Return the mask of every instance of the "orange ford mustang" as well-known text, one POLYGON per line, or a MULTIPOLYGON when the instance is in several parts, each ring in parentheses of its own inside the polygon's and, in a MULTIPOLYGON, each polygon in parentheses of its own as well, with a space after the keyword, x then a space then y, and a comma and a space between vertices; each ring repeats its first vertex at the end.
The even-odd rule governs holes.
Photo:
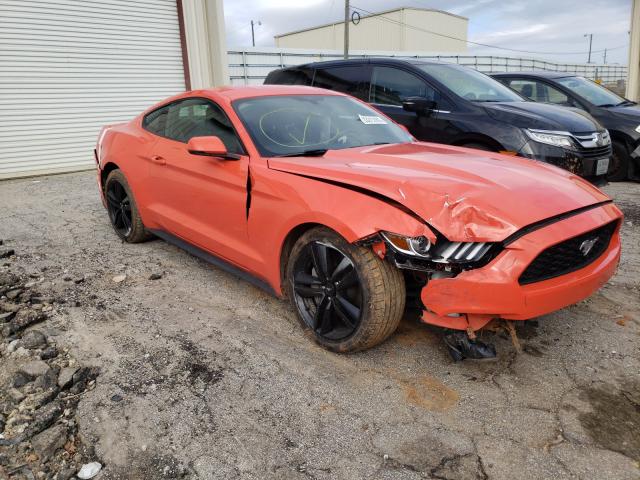
POLYGON ((575 175, 536 161, 469 149, 418 142, 386 116, 359 100, 334 92, 307 87, 263 86, 193 91, 167 99, 127 123, 104 127, 96 148, 99 187, 115 231, 126 242, 141 242, 154 234, 216 264, 240 273, 281 296, 288 296, 300 320, 322 346, 335 351, 353 351, 374 346, 395 332, 408 298, 421 306, 423 322, 470 333, 482 328, 492 319, 526 320, 570 305, 592 294, 612 276, 619 261, 621 212, 605 194, 575 175))

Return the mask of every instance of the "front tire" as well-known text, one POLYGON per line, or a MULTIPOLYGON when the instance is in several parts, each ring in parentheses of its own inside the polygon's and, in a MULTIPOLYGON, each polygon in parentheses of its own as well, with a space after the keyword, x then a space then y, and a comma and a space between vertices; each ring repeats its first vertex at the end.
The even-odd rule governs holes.
POLYGON ((105 197, 107 205, 107 209, 112 226, 119 237, 123 240, 129 243, 139 243, 147 240, 152 237, 146 230, 143 224, 133 195, 125 176, 121 170, 113 170, 108 176, 104 186, 105 197))
POLYGON ((319 227, 310 230, 300 237, 291 251, 286 272, 288 294, 302 326, 311 332, 316 342, 325 348, 337 352, 351 352, 368 349, 382 342, 395 331, 403 315, 406 296, 404 278, 399 269, 382 260, 370 249, 351 244, 329 228, 319 227))
POLYGON ((617 139, 612 142, 612 151, 611 164, 606 178, 610 181, 623 181, 627 179, 629 166, 630 156, 627 148, 625 144, 617 139))

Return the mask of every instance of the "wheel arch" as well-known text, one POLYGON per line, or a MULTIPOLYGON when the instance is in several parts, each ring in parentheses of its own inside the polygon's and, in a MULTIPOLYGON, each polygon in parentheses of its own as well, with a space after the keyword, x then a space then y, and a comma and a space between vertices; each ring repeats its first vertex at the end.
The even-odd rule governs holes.
POLYGON ((608 130, 612 141, 618 141, 623 143, 627 149, 628 153, 630 153, 633 151, 634 145, 633 139, 630 136, 623 132, 618 130, 608 130))
POLYGON ((506 149, 498 141, 486 135, 478 133, 467 133, 452 142, 452 145, 457 146, 463 146, 470 143, 479 143, 485 145, 490 148, 498 152, 506 149))
POLYGON ((323 227, 331 230, 342 237, 349 243, 354 243, 384 230, 411 236, 425 235, 435 242, 435 235, 428 225, 420 221, 390 205, 381 203, 378 207, 379 222, 361 221, 357 220, 352 223, 347 223, 326 212, 308 212, 291 223, 278 234, 276 241, 281 246, 279 257, 275 265, 271 266, 272 278, 278 281, 280 285, 273 285, 275 291, 281 293, 284 297, 286 280, 286 268, 290 253, 297 240, 310 229, 318 227, 323 227))
POLYGON ((104 166, 101 171, 101 186, 103 190, 108 176, 112 171, 120 169, 120 168, 115 162, 109 161, 104 166))
POLYGON ((286 272, 287 262, 294 245, 301 236, 308 231, 314 228, 319 227, 332 228, 323 224, 315 222, 306 222, 301 224, 300 224, 290 230, 283 241, 280 253, 280 291, 284 297, 286 294, 286 289, 284 287, 286 280, 286 272))

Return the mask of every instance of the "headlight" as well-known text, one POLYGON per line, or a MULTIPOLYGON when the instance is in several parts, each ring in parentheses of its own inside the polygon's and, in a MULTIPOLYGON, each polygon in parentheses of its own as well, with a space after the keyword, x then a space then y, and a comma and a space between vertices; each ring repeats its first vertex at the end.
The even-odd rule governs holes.
POLYGON ((638 125, 635 129, 636 132, 639 133, 640 133, 640 125, 638 125))
POLYGON ((560 147, 565 148, 575 148, 575 143, 573 142, 571 134, 568 132, 561 132, 540 130, 528 129, 524 129, 525 133, 533 140, 537 142, 560 147))
POLYGON ((423 236, 415 237, 408 237, 388 232, 383 232, 382 236, 395 251, 410 256, 424 258, 436 263, 461 263, 478 262, 487 254, 494 244, 485 242, 450 242, 445 240, 439 241, 435 245, 431 243, 429 239, 423 236))
POLYGON ((431 247, 431 243, 429 239, 423 236, 415 237, 407 237, 394 234, 389 232, 386 232, 381 235, 398 251, 408 255, 423 257, 429 257, 429 251, 431 247))

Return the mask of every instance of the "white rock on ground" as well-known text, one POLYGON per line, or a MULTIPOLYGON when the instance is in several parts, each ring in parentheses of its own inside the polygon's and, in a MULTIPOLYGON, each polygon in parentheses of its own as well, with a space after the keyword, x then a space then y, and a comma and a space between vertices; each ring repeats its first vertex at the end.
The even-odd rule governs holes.
POLYGON ((77 477, 82 480, 85 480, 93 478, 101 471, 102 465, 98 462, 91 462, 83 465, 77 474, 77 477))

